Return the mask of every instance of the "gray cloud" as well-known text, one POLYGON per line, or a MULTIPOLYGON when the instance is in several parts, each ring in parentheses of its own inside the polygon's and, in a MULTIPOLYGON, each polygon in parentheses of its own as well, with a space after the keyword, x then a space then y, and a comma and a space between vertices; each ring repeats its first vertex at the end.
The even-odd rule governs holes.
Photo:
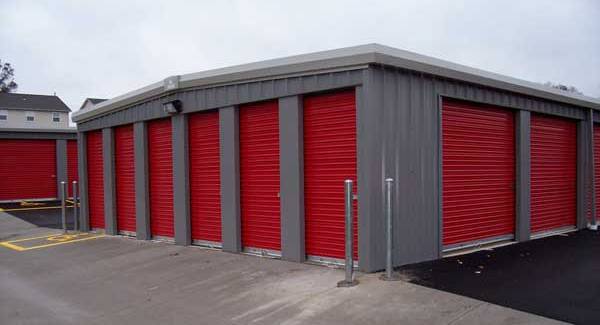
POLYGON ((128 1, 117 0, 89 1, 30 1, 4 0, 0 5, 0 58, 14 64, 20 92, 50 94, 55 92, 73 109, 77 109, 85 97, 113 97, 175 74, 180 74, 289 55, 373 42, 380 43, 535 82, 553 81, 576 86, 589 96, 600 97, 600 3, 594 0, 548 1, 381 1, 128 1))

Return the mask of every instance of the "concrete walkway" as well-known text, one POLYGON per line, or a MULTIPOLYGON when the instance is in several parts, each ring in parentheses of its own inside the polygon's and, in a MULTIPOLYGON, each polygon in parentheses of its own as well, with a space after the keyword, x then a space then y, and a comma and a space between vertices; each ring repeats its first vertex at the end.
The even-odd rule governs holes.
MULTIPOLYGON (((6 324, 295 324, 559 324, 559 322, 468 298, 404 282, 385 282, 378 280, 378 274, 359 274, 360 285, 352 288, 336 288, 336 282, 344 277, 342 270, 319 266, 288 262, 194 247, 181 247, 163 243, 139 241, 120 237, 105 237, 96 239, 20 252, 0 246, 0 319, 6 324)), ((57 231, 53 229, 39 228, 0 211, 0 240, 7 240, 57 231)))

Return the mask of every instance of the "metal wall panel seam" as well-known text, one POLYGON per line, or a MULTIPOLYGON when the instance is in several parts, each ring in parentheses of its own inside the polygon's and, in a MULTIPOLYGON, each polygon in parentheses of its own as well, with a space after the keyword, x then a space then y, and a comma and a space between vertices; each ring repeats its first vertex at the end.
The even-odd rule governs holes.
POLYGON ((188 125, 188 114, 178 114, 171 117, 172 129, 172 144, 173 152, 172 160, 173 164, 174 216, 175 244, 184 245, 186 246, 191 244, 190 213, 189 186, 188 125))
MULTIPOLYGON (((72 188, 72 181, 78 181, 79 183, 78 164, 78 145, 77 140, 67 140, 67 176, 69 187, 69 197, 73 197, 72 188)), ((81 186, 78 184, 78 188, 81 186)))
POLYGON ((281 204, 280 208, 281 222, 281 246, 282 258, 291 261, 302 262, 306 259, 305 244, 304 192, 303 151, 303 101, 301 96, 279 98, 280 166, 281 204))
POLYGON ((104 193, 104 203, 105 233, 109 235, 116 235, 117 233, 116 211, 115 188, 115 174, 114 143, 114 133, 112 128, 106 128, 102 130, 103 161, 104 193))
POLYGON ((79 214, 80 220, 80 226, 82 231, 89 231, 90 229, 89 215, 88 204, 88 181, 87 158, 87 137, 85 132, 78 132, 77 144, 78 150, 78 164, 79 186, 80 208, 79 214))
POLYGON ((516 194, 516 227, 515 240, 520 242, 530 240, 530 188, 531 184, 530 179, 530 140, 530 111, 520 110, 517 113, 516 134, 516 150, 517 171, 516 178, 517 183, 516 194))
POLYGON ((222 222, 222 234, 223 250, 231 252, 241 252, 240 200, 239 159, 239 118, 237 106, 230 106, 219 109, 220 156, 221 178, 221 200, 222 222))
POLYGON ((151 239, 149 200, 149 188, 148 184, 149 180, 148 169, 148 147, 146 122, 136 122, 134 125, 134 141, 135 187, 135 201, 136 223, 136 238, 140 240, 147 240, 151 239))

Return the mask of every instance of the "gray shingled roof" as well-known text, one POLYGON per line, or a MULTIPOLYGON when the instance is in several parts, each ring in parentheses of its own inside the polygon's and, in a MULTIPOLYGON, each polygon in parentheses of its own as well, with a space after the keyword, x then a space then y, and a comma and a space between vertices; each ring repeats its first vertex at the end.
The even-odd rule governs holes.
POLYGON ((57 96, 28 94, 10 93, 0 93, 0 109, 30 110, 39 111, 66 112, 72 112, 67 105, 57 96))
MULTIPOLYGON (((366 44, 357 46, 299 55, 235 66, 176 76, 179 80, 179 89, 217 85, 268 78, 275 78, 306 73, 311 74, 328 71, 364 67, 370 64, 386 65, 425 73, 482 85, 578 106, 600 110, 600 100, 577 94, 569 93, 540 84, 510 77, 395 48, 377 44, 366 44)), ((96 105, 91 110, 79 111, 73 114, 73 121, 79 122, 96 117, 161 94, 166 93, 164 81, 160 81, 116 97, 96 105)))
POLYGON ((84 109, 86 106, 86 105, 88 102, 94 105, 98 104, 107 100, 108 99, 92 98, 86 98, 83 102, 79 109, 80 110, 84 109))
POLYGON ((94 105, 107 100, 108 99, 92 98, 87 98, 87 100, 89 100, 93 105, 94 103, 94 105))

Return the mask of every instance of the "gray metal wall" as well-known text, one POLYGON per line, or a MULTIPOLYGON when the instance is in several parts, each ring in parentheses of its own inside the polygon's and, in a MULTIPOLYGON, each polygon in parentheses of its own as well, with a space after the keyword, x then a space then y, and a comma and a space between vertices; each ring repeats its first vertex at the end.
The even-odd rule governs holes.
POLYGON ((12 131, 6 131, 0 129, 0 139, 54 139, 73 140, 77 139, 77 134, 74 132, 70 133, 60 132, 55 133, 51 132, 26 132, 18 131, 20 132, 12 131))
POLYGON ((183 113, 187 113, 224 107, 294 95, 331 89, 344 88, 360 84, 362 80, 362 69, 294 77, 282 78, 274 80, 267 80, 197 89, 187 90, 174 94, 151 99, 147 101, 79 124, 78 131, 86 131, 147 120, 168 117, 162 106, 163 101, 178 99, 183 103, 183 113))
MULTIPOLYGON (((589 110, 480 86, 394 68, 372 66, 367 69, 335 72, 312 76, 293 77, 200 89, 192 89, 150 100, 80 124, 78 130, 85 131, 135 122, 136 166, 136 213, 139 239, 149 239, 145 121, 166 116, 161 106, 162 100, 178 98, 183 101, 183 114, 216 108, 220 109, 221 165, 221 184, 224 250, 237 252, 241 250, 239 211, 239 173, 238 158, 237 105, 248 102, 279 98, 282 158, 281 178, 291 181, 282 187, 282 254, 285 259, 300 261, 304 260, 303 189, 301 103, 303 94, 356 87, 357 121, 359 238, 359 265, 362 271, 375 271, 384 268, 383 180, 387 177, 395 178, 395 246, 394 261, 396 265, 433 259, 441 257, 441 134, 441 100, 448 97, 501 106, 518 111, 517 117, 517 240, 529 240, 529 124, 530 112, 550 114, 580 120, 579 127, 579 208, 590 202, 582 194, 590 188, 591 144, 590 121, 592 114, 589 110)), ((174 117, 174 163, 179 170, 174 176, 177 206, 175 210, 176 244, 189 244, 189 210, 186 204, 187 172, 185 119, 182 115, 174 117)), ((80 181, 83 192, 87 189, 85 155, 80 160, 80 181)), ((86 216, 87 196, 82 192, 82 214, 86 216)), ((585 225, 579 212, 579 227, 585 225)), ((86 152, 80 144, 80 153, 86 152)), ((86 140, 82 131, 80 139, 86 140)))
MULTIPOLYGON (((364 112, 359 111, 359 151, 369 151, 369 155, 358 155, 368 162, 359 162, 359 183, 363 191, 369 191, 366 202, 360 201, 359 214, 363 218, 368 215, 368 229, 360 230, 369 233, 370 239, 378 242, 370 244, 369 269, 374 270, 384 268, 383 223, 381 207, 383 203, 383 179, 390 176, 396 180, 394 203, 396 211, 394 222, 395 247, 394 264, 398 265, 438 258, 442 255, 441 232, 442 199, 441 152, 441 101, 445 97, 495 105, 520 111, 550 114, 582 121, 578 124, 579 132, 578 194, 578 227, 583 228, 585 223, 581 208, 587 203, 584 192, 590 186, 591 170, 589 148, 592 144, 583 120, 589 120, 589 110, 480 86, 394 68, 372 67, 365 77, 366 105, 364 112)), ((529 162, 529 115, 518 114, 517 119, 517 169, 519 177, 517 181, 517 239, 529 240, 529 188, 529 170, 527 166, 529 162)))

